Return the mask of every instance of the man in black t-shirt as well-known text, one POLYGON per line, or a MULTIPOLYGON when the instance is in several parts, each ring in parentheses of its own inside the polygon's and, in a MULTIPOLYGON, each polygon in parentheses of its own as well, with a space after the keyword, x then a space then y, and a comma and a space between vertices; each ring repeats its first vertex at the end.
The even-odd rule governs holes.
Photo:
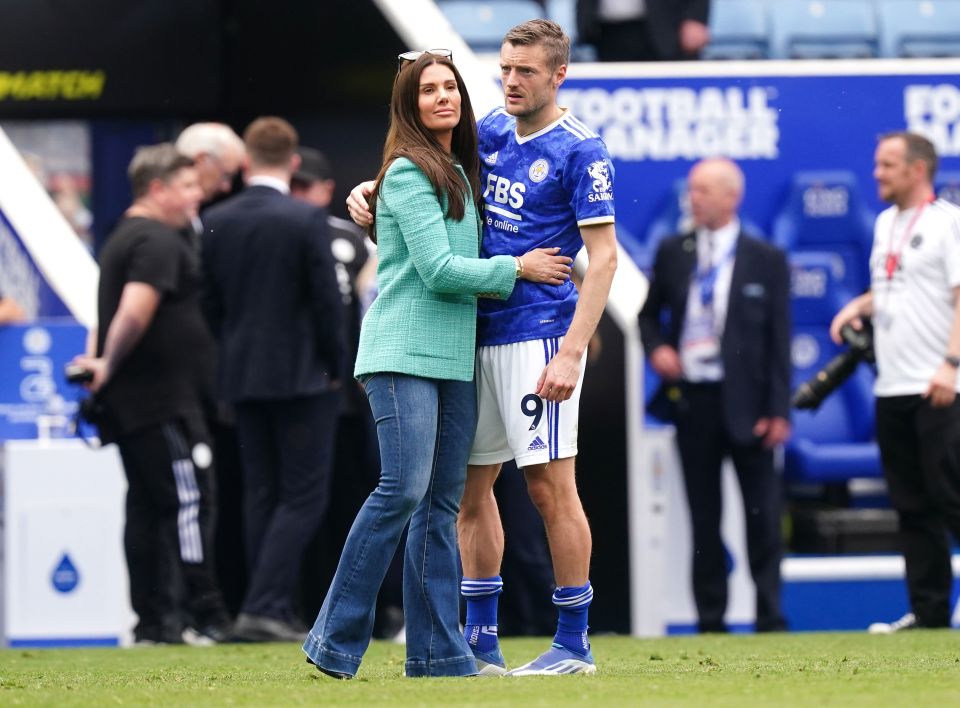
POLYGON ((135 199, 101 252, 98 303, 99 328, 95 356, 78 356, 73 362, 93 372, 90 387, 104 407, 99 431, 105 442, 117 441, 128 481, 124 540, 130 579, 131 604, 140 619, 134 631, 137 643, 211 643, 229 638, 229 621, 214 576, 210 550, 214 511, 213 460, 197 387, 198 355, 208 337, 200 306, 200 273, 197 253, 183 229, 195 214, 202 194, 192 160, 177 152, 173 145, 165 144, 138 149, 128 170, 135 199), (181 609, 179 579, 185 583, 187 607, 181 609), (185 626, 185 609, 193 626, 185 626))

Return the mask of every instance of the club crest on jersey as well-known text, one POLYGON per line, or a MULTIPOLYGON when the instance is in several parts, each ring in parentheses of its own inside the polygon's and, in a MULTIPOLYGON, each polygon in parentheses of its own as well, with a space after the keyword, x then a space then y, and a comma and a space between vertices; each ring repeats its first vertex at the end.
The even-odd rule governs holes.
POLYGON ((488 155, 484 160, 488 165, 495 166, 497 162, 498 156, 498 151, 496 151, 488 155))
POLYGON ((547 176, 549 172, 549 165, 547 161, 541 158, 534 162, 529 169, 528 175, 530 180, 535 183, 542 182, 547 176))

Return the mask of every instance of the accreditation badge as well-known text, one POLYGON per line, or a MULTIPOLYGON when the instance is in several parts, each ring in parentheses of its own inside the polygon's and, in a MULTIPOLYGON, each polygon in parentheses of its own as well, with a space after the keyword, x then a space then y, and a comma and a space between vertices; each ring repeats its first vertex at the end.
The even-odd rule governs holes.
POLYGON ((684 329, 684 334, 681 345, 686 356, 694 360, 706 363, 718 361, 720 357, 720 339, 716 331, 712 310, 703 309, 696 315, 687 319, 684 329))

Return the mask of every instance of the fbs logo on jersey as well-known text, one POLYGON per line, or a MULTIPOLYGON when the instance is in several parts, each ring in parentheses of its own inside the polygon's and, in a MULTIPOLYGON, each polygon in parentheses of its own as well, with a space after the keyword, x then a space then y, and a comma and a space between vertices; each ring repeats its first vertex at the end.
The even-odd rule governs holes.
POLYGON ((529 169, 528 174, 530 180, 535 183, 541 182, 548 176, 549 170, 549 165, 547 161, 541 158, 534 162, 529 169))
POLYGON ((543 441, 538 434, 530 444, 527 449, 529 451, 536 451, 543 450, 547 448, 546 444, 543 441))
POLYGON ((488 165, 495 166, 497 162, 498 156, 498 150, 493 153, 488 155, 484 160, 488 165))
POLYGON ((590 164, 587 168, 588 175, 593 179, 592 187, 593 193, 588 195, 588 202, 608 201, 613 200, 612 185, 610 178, 608 165, 605 160, 598 160, 590 164))

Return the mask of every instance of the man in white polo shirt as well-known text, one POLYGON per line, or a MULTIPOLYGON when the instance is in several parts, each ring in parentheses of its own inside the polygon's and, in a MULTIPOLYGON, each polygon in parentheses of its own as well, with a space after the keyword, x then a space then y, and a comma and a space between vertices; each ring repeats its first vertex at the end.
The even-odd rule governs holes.
POLYGON ((860 329, 864 316, 873 320, 878 377, 875 385, 877 437, 891 501, 897 512, 911 611, 895 622, 871 624, 870 632, 887 633, 915 627, 949 627, 952 577, 949 533, 960 540, 960 402, 957 398, 960 357, 960 208, 935 196, 932 184, 938 161, 934 146, 922 136, 904 131, 881 136, 875 155, 875 177, 881 199, 893 205, 878 215, 870 261, 871 289, 844 306, 831 323, 831 337, 840 344, 840 330, 847 322, 860 329))

